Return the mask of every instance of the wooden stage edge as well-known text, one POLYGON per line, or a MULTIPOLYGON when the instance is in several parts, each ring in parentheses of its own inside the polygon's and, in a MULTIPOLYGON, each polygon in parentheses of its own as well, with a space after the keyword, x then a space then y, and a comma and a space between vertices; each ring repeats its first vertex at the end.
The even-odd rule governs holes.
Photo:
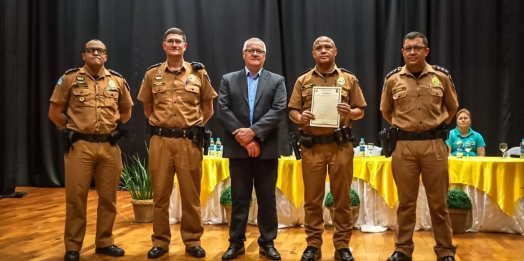
MULTIPOLYGON (((20 187, 16 191, 29 192, 24 198, 8 198, 0 199, 0 260, 63 260, 64 251, 63 236, 65 213, 65 192, 63 188, 48 188, 20 187)), ((97 201, 96 190, 90 190, 88 200, 88 224, 83 247, 80 253, 81 260, 147 260, 147 253, 151 246, 152 223, 136 223, 128 192, 118 191, 117 214, 114 227, 115 244, 125 249, 127 255, 117 258, 94 254, 94 243, 97 201)), ((454 234, 454 244, 458 245, 456 260, 468 261, 473 260, 506 260, 510 261, 524 260, 523 235, 496 233, 478 233, 454 234)), ((179 224, 171 225, 172 237, 169 253, 156 260, 219 260, 228 246, 228 225, 205 225, 205 231, 201 243, 207 254, 205 258, 197 259, 187 255, 179 233, 179 224)), ((385 261, 394 250, 394 234, 392 230, 381 233, 364 233, 359 230, 353 230, 350 246, 356 261, 385 261)), ((296 227, 280 229, 274 244, 281 254, 283 260, 300 260, 301 255, 307 245, 304 228, 296 227)), ((414 235, 415 249, 413 261, 435 261, 436 257, 433 251, 434 242, 432 231, 415 231, 414 235)), ((259 234, 258 227, 248 225, 246 236, 246 254, 236 260, 268 260, 258 254, 257 238, 259 234)), ((332 227, 326 227, 323 235, 322 260, 333 260, 334 249, 332 241, 333 231, 332 227)))

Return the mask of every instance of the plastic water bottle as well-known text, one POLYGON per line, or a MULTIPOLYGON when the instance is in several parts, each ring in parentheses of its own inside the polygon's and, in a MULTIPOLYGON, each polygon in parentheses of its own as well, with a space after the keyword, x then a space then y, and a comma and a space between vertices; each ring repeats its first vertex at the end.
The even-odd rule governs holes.
POLYGON ((524 138, 523 138, 521 143, 520 144, 520 159, 524 159, 524 138))
POLYGON ((363 137, 362 139, 361 137, 359 144, 359 156, 361 157, 365 157, 365 152, 366 144, 363 137))
POLYGON ((215 152, 217 157, 222 157, 223 147, 221 141, 219 137, 217 137, 215 147, 215 152))
POLYGON ((463 144, 463 142, 459 140, 457 143, 457 152, 456 154, 457 158, 462 158, 463 156, 464 149, 463 144))
POLYGON ((211 136, 210 140, 210 144, 208 153, 209 155, 210 156, 216 156, 215 149, 215 145, 214 140, 211 136))

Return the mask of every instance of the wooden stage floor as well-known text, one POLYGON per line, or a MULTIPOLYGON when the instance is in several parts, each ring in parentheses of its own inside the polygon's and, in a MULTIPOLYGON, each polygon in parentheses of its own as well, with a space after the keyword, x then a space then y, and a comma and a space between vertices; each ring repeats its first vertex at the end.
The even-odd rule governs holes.
MULTIPOLYGON (((23 187, 16 190, 29 193, 23 198, 8 198, 0 199, 0 260, 14 261, 23 260, 63 260, 64 251, 63 238, 63 231, 65 212, 65 192, 63 188, 43 188, 23 187)), ((133 212, 128 192, 122 191, 118 192, 117 215, 114 226, 115 243, 126 250, 126 256, 117 258, 94 254, 94 238, 97 201, 96 190, 90 190, 88 201, 88 224, 83 248, 80 253, 82 260, 115 260, 122 261, 147 260, 147 253, 151 246, 152 223, 135 223, 133 212)), ((524 239, 523 235, 494 233, 466 233, 454 235, 454 243, 459 245, 456 260, 509 261, 524 260, 524 239)), ((170 247, 170 252, 157 260, 219 260, 228 246, 228 225, 206 225, 201 244, 208 254, 202 259, 193 258, 185 253, 179 232, 179 225, 175 223, 172 227, 172 241, 170 247)), ((379 233, 364 233, 355 229, 350 243, 356 261, 385 261, 394 250, 394 233, 390 231, 379 233)), ((299 227, 280 229, 274 244, 281 254, 283 260, 300 260, 301 255, 306 246, 304 229, 299 227)), ((434 240, 431 231, 418 231, 414 233, 415 251, 413 257, 413 261, 435 261, 436 257, 433 251, 434 240)), ((257 227, 249 225, 247 231, 246 254, 236 260, 267 260, 258 254, 257 238, 259 234, 257 227)), ((332 228, 326 227, 322 249, 323 253, 322 260, 333 260, 332 228)))

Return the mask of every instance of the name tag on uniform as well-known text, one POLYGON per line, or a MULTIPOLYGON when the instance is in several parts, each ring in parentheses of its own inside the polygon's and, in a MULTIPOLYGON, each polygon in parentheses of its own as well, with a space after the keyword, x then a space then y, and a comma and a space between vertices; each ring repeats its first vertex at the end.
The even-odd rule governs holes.
POLYGON ((406 87, 396 87, 398 88, 394 88, 392 91, 393 95, 394 94, 401 91, 405 91, 406 89, 406 87))
POLYGON ((153 86, 160 86, 165 85, 165 82, 153 82, 153 86))

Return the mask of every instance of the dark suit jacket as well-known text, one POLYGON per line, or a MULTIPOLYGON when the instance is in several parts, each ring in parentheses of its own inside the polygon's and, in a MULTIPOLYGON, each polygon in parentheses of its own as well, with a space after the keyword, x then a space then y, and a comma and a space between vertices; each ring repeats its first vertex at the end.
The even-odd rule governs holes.
POLYGON ((279 141, 278 136, 278 125, 284 119, 286 112, 286 103, 287 97, 284 77, 270 72, 264 69, 261 72, 257 88, 253 116, 253 125, 250 127, 250 121, 248 97, 248 88, 245 68, 239 71, 230 73, 223 76, 219 90, 217 110, 217 116, 223 125, 226 133, 223 142, 224 147, 223 156, 226 158, 249 158, 247 150, 237 142, 232 134, 237 128, 251 128, 256 134, 255 140, 257 141, 260 147, 260 152, 259 159, 274 159, 280 157, 279 141))

